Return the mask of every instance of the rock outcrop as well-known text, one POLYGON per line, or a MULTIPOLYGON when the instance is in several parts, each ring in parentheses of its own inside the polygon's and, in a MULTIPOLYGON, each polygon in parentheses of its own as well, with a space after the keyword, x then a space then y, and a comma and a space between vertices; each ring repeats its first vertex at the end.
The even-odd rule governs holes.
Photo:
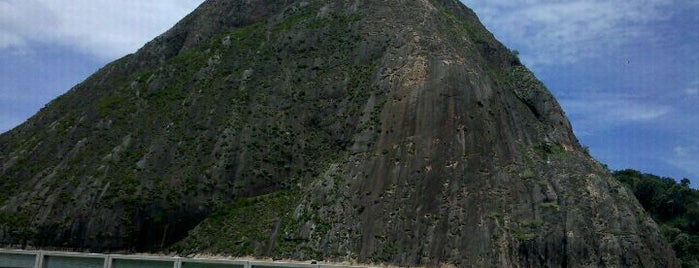
POLYGON ((24 124, 0 137, 0 242, 104 251, 112 250, 201 252, 410 265, 453 265, 465 267, 678 267, 674 254, 633 196, 580 146, 561 107, 542 83, 481 25, 474 13, 456 0, 376 1, 357 0, 277 1, 209 0, 171 29, 135 53, 113 62, 44 108, 24 124))

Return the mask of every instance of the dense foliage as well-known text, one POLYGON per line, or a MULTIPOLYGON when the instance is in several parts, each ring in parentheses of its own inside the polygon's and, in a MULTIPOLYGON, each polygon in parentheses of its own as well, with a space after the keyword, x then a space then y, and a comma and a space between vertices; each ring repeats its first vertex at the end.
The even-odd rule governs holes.
POLYGON ((614 172, 614 176, 629 187, 645 209, 660 226, 664 235, 671 244, 677 255, 681 259, 683 267, 699 267, 699 190, 690 188, 689 179, 685 178, 678 182, 671 178, 661 177, 650 174, 644 174, 635 170, 623 170, 614 172))

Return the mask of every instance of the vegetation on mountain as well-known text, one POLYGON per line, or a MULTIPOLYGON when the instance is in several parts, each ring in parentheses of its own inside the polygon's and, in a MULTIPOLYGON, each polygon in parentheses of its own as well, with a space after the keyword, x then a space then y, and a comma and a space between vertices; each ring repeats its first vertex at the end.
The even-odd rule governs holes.
POLYGON ((663 234, 670 243, 682 262, 682 267, 699 267, 699 190, 689 187, 690 179, 684 178, 679 181, 671 178, 642 173, 638 171, 629 169, 613 172, 614 177, 629 187, 644 208, 660 226, 663 234))

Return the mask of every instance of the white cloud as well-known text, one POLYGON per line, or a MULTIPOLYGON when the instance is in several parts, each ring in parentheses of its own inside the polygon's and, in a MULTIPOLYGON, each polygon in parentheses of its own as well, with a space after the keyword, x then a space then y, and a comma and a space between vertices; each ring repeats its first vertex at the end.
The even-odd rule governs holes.
POLYGON ((105 0, 72 0, 68 2, 51 0, 7 0, 0 2, 0 51, 4 52, 25 49, 33 42, 64 45, 86 52, 104 59, 112 59, 133 52, 146 42, 172 26, 204 0, 166 0, 152 1, 130 0, 117 1, 105 0))
POLYGON ((689 88, 685 90, 686 95, 692 96, 697 95, 699 94, 699 88, 689 88))
POLYGON ((46 9, 44 5, 35 0, 26 0, 24 1, 14 0, 0 2, 0 49, 25 46, 27 42, 27 36, 34 35, 41 31, 48 31, 53 29, 55 24, 55 19, 52 12, 46 9))
MULTIPOLYGON (((699 165, 696 164, 699 163, 699 145, 687 145, 685 146, 676 146, 673 150, 673 155, 667 160, 667 163, 687 173, 695 179, 699 179, 699 165)), ((699 140, 695 141, 699 142, 699 140)))
POLYGON ((619 0, 582 0, 560 1, 556 0, 524 1, 499 0, 489 1, 461 0, 467 5, 473 8, 486 25, 490 29, 508 45, 521 51, 523 59, 530 65, 545 65, 574 63, 585 58, 603 54, 642 38, 647 40, 653 37, 647 24, 668 18, 667 9, 677 0, 639 0, 635 1, 619 0))
POLYGON ((623 124, 655 122, 672 112, 672 108, 666 105, 658 104, 643 97, 626 94, 612 93, 604 93, 592 91, 585 91, 572 95, 565 95, 559 100, 567 114, 575 124, 576 133, 586 133, 586 135, 593 135, 597 130, 615 127, 623 124))
POLYGON ((21 37, 15 34, 8 32, 0 32, 0 49, 4 49, 16 46, 23 46, 26 44, 25 43, 21 37))
POLYGON ((699 95, 699 81, 697 81, 693 83, 688 87, 684 90, 684 93, 689 96, 694 96, 699 95))
POLYGON ((681 158, 686 158, 688 155, 689 157, 689 148, 681 146, 676 146, 673 150, 675 156, 681 158))

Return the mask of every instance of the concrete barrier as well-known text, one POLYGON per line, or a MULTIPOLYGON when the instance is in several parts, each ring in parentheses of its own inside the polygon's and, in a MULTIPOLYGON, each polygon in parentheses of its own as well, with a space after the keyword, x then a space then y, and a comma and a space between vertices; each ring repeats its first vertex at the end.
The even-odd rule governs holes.
POLYGON ((39 261, 40 257, 38 254, 31 252, 9 251, 2 250, 0 253, 0 267, 35 267, 39 261))
POLYGON ((366 266, 349 266, 326 264, 316 264, 285 262, 274 262, 239 260, 175 257, 136 255, 110 254, 85 253, 53 251, 0 249, 0 268, 118 268, 322 268, 362 268, 366 266))

